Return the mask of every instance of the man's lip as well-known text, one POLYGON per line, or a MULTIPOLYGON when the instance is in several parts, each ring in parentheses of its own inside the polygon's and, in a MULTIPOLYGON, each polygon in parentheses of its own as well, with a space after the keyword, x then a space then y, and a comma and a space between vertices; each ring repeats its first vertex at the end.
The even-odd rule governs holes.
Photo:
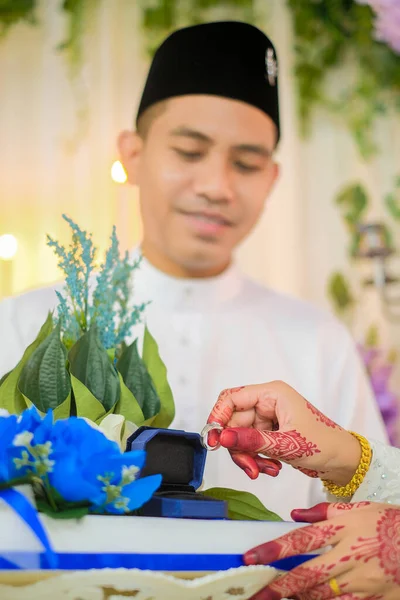
POLYGON ((217 223, 227 226, 232 226, 233 224, 232 222, 222 215, 218 213, 209 212, 205 211, 188 211, 179 209, 178 212, 184 215, 188 216, 197 217, 201 217, 205 219, 209 219, 210 221, 214 221, 217 223))

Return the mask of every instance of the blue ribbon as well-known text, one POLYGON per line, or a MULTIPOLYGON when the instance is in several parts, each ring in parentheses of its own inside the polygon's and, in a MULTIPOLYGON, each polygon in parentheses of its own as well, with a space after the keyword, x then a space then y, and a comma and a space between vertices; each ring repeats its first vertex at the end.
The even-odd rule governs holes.
MULTIPOLYGON (((0 498, 24 521, 41 543, 45 551, 43 555, 43 562, 48 568, 55 569, 58 567, 58 558, 51 545, 50 541, 42 524, 38 517, 38 513, 26 497, 15 489, 11 489, 0 490, 0 498)), ((2 562, 10 563, 8 559, 2 557, 0 564, 0 568, 4 569, 2 562)), ((26 556, 20 554, 17 556, 26 556)))
MULTIPOLYGON (((142 569, 157 571, 207 571, 226 570, 239 567, 244 565, 242 555, 228 554, 138 554, 116 553, 58 553, 58 570, 81 570, 111 568, 142 569)), ((277 569, 287 571, 311 559, 315 555, 300 555, 283 559, 270 564, 277 569)), ((9 560, 5 562, 0 559, 0 569, 15 570, 21 569, 17 563, 9 560)), ((35 555, 40 560, 37 568, 45 570, 51 569, 47 562, 45 554, 35 555)), ((32 552, 24 555, 18 554, 19 562, 32 560, 32 552)), ((7 559, 12 559, 11 553, 7 559)))

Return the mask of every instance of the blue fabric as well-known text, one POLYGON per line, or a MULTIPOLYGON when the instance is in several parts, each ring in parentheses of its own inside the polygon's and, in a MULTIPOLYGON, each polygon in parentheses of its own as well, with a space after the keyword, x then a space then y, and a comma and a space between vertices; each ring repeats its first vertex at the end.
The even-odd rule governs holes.
MULTIPOLYGON (((112 553, 108 554, 61 553, 56 555, 58 563, 57 568, 61 570, 80 570, 110 568, 147 569, 157 571, 209 571, 224 570, 244 566, 242 555, 224 554, 130 554, 122 553, 116 554, 112 553)), ((314 557, 314 555, 301 555, 294 557, 288 558, 272 563, 271 566, 287 571, 314 557)), ((11 563, 12 555, 10 552, 6 561, 0 557, 0 569, 13 570, 21 569, 16 563, 11 563)), ((40 554, 39 568, 46 570, 50 568, 45 554, 40 554)), ((25 560, 22 555, 18 553, 18 562, 28 562, 30 556, 38 556, 32 553, 26 553, 25 560)))
POLYGON ((15 511, 20 518, 24 521, 41 543, 45 551, 44 555, 44 562, 48 567, 53 569, 57 568, 57 557, 51 545, 44 528, 38 517, 38 513, 26 497, 15 489, 6 489, 4 490, 0 490, 0 497, 11 509, 15 511))

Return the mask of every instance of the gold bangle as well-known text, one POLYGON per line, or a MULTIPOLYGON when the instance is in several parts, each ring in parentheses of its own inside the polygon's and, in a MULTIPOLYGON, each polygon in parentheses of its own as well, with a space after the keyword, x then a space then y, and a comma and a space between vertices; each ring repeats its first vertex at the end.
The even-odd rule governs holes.
POLYGON ((357 433, 349 432, 359 441, 361 448, 361 456, 359 464, 353 477, 349 483, 345 486, 339 486, 330 481, 322 480, 325 489, 331 494, 337 497, 342 498, 352 497, 363 481, 367 472, 368 472, 372 458, 372 449, 367 439, 357 433))

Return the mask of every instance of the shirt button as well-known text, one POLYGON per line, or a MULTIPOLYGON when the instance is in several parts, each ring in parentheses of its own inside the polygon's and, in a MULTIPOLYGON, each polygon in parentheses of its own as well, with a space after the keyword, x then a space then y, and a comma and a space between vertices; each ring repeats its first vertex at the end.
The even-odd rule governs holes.
POLYGON ((188 346, 189 344, 189 340, 186 336, 182 336, 180 341, 183 346, 188 346))
POLYGON ((179 379, 179 384, 184 386, 185 385, 188 383, 187 378, 183 376, 182 375, 179 379))

